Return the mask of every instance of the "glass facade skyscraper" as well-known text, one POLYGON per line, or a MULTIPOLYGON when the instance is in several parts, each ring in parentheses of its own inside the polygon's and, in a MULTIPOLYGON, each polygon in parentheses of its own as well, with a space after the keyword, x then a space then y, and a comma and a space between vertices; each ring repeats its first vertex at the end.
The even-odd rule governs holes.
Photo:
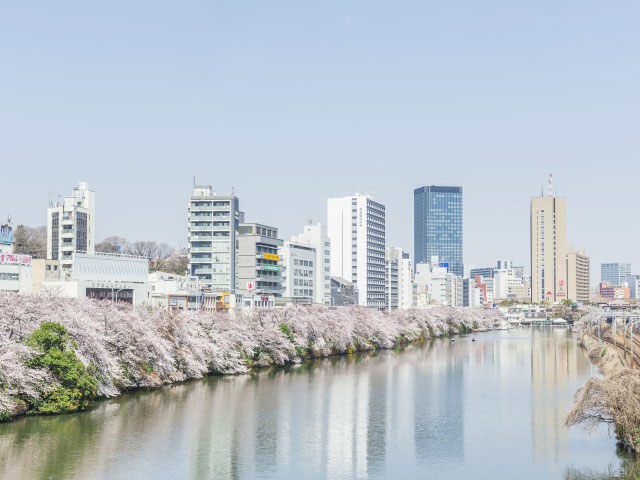
POLYGON ((608 284, 610 286, 621 286, 630 280, 628 278, 631 274, 631 263, 624 263, 616 262, 614 263, 605 263, 601 264, 601 281, 608 284))
POLYGON ((464 272, 463 261, 463 204, 462 187, 442 186, 431 185, 418 188, 414 190, 414 247, 415 263, 429 263, 432 256, 438 256, 439 262, 448 266, 448 271, 462 277, 464 272))

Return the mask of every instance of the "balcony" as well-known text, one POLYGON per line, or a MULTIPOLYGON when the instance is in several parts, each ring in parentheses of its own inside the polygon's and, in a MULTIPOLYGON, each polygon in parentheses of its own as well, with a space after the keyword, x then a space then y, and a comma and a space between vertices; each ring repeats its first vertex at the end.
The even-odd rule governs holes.
POLYGON ((195 226, 191 225, 189 228, 189 231, 192 232, 197 232, 208 231, 208 232, 212 231, 212 227, 211 225, 205 226, 195 226))
POLYGON ((189 250, 190 253, 211 253, 212 251, 212 247, 208 246, 210 247, 190 247, 189 250))
POLYGON ((270 282, 280 282, 282 279, 280 275, 275 276, 262 274, 260 273, 256 273, 256 280, 270 282))
POLYGON ((210 211, 213 209, 215 208, 210 205, 208 206, 200 206, 190 205, 190 212, 210 211))
POLYGON ((214 273, 211 268, 200 268, 198 269, 193 271, 193 274, 196 275, 209 275, 213 273, 214 273))

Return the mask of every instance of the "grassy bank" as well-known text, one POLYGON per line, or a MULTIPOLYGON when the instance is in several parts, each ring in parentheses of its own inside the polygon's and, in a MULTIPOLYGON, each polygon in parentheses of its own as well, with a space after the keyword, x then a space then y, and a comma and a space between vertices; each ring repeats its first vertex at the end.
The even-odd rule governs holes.
POLYGON ((241 374, 253 367, 299 363, 305 359, 394 347, 419 340, 462 332, 491 325, 501 317, 500 312, 465 308, 437 307, 430 309, 385 313, 357 307, 291 306, 281 309, 257 311, 245 314, 183 312, 169 317, 166 312, 88 300, 63 299, 55 296, 1 296, 0 301, 0 420, 8 420, 22 414, 43 414, 82 410, 95 398, 116 396, 127 390, 155 387, 214 374, 241 374))

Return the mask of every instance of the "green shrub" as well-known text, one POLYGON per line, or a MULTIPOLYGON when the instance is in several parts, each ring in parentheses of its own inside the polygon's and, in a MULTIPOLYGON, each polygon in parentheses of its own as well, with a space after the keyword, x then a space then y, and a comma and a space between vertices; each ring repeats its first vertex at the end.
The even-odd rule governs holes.
POLYGON ((13 418, 13 414, 10 411, 6 410, 0 410, 0 422, 3 422, 11 420, 13 418))
POLYGON ((27 343, 39 352, 31 361, 31 366, 49 370, 59 383, 58 388, 38 399, 28 399, 32 406, 32 412, 46 414, 70 412, 81 410, 87 408, 91 400, 97 397, 98 384, 97 380, 77 357, 74 351, 76 344, 69 336, 66 329, 60 324, 53 322, 43 322, 38 329, 33 332, 27 343))
POLYGON ((292 342, 294 342, 294 337, 292 332, 289 326, 285 323, 280 323, 279 326, 280 331, 292 342))

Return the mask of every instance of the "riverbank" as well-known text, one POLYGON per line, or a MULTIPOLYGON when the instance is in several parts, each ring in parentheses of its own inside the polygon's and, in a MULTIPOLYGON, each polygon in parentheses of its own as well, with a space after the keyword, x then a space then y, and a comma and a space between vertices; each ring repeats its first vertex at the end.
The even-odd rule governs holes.
POLYGON ((640 372, 632 369, 627 365, 621 352, 611 344, 601 343, 590 334, 585 328, 589 317, 584 317, 582 324, 580 343, 587 353, 592 362, 600 369, 603 377, 591 377, 576 394, 574 405, 567 418, 567 424, 571 425, 580 423, 592 426, 603 423, 611 427, 616 436, 618 449, 638 453, 640 446, 640 372))
POLYGON ((386 313, 357 307, 291 306, 280 309, 255 311, 247 314, 182 312, 168 317, 166 312, 90 300, 65 299, 53 296, 1 296, 0 301, 0 420, 9 420, 19 415, 82 410, 85 406, 84 399, 114 397, 128 390, 157 387, 209 375, 243 374, 253 367, 299 363, 303 360, 377 349, 388 349, 401 344, 489 327, 502 317, 498 311, 465 308, 442 307, 386 313), (49 325, 60 325, 64 330, 50 329, 43 333, 38 330, 45 321, 49 325), (95 379, 96 389, 93 395, 90 378, 95 379), (34 331, 39 335, 39 341, 34 340, 34 331), (80 387, 74 383, 77 379, 83 382, 80 387))

